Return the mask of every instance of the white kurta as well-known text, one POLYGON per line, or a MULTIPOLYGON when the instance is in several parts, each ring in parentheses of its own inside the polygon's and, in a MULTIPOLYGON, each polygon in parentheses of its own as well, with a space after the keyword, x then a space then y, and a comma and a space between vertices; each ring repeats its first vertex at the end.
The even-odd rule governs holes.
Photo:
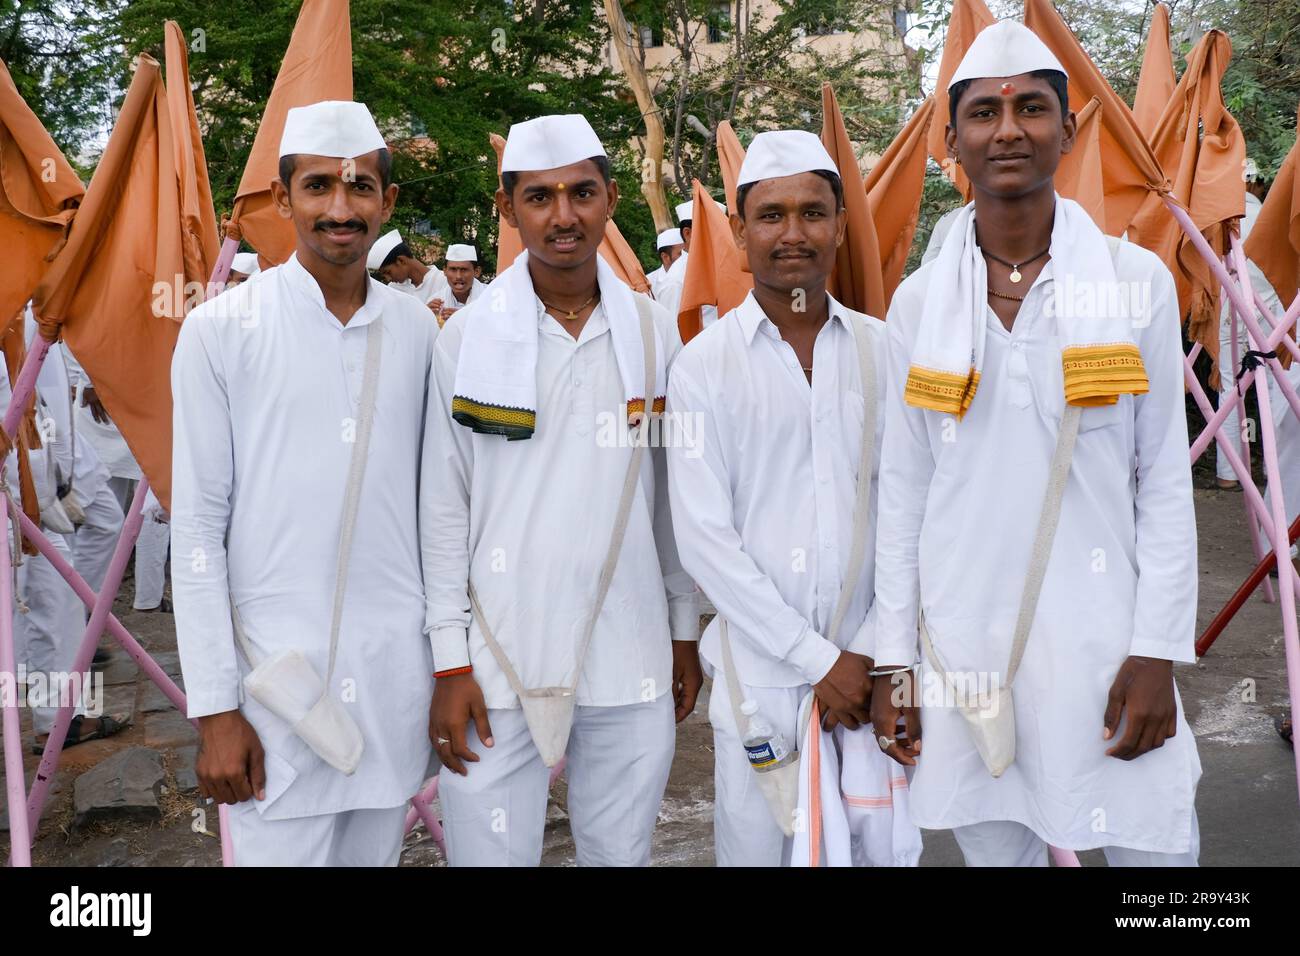
POLYGON ((431 749, 427 734, 431 660, 421 627, 424 607, 417 526, 417 491, 425 400, 436 328, 422 305, 371 280, 365 304, 344 327, 327 309, 315 280, 293 257, 195 309, 184 322, 173 361, 174 427, 172 520, 173 584, 177 632, 191 718, 241 708, 267 750, 267 801, 255 805, 268 820, 402 804, 425 777, 431 749), (365 737, 365 752, 354 776, 345 776, 324 763, 278 718, 240 691, 248 667, 233 640, 229 603, 237 604, 252 644, 261 656, 296 647, 325 676, 344 494, 363 374, 368 325, 382 314, 384 321, 382 364, 367 466, 353 542, 333 684, 365 737))
POLYGON ((660 284, 667 271, 661 266, 646 274, 646 278, 654 297, 658 300, 660 295, 660 284))
POLYGON ((76 409, 77 443, 84 442, 94 449, 95 453, 112 478, 139 480, 142 474, 124 438, 115 423, 110 420, 104 423, 96 422, 90 409, 79 401, 81 388, 93 388, 93 383, 70 350, 66 348, 67 368, 71 387, 78 387, 78 403, 76 409))
MULTIPOLYGON (((928 665, 922 671, 924 746, 912 787, 914 820, 925 828, 946 828, 999 819, 1022 823, 1053 845, 1079 850, 1111 845, 1161 852, 1186 852, 1191 840, 1193 799, 1200 770, 1194 739, 1179 707, 1176 737, 1132 762, 1106 756, 1102 729, 1108 689, 1129 654, 1192 662, 1197 588, 1195 519, 1192 502, 1178 313, 1172 277, 1152 253, 1125 242, 1118 253, 1117 279, 1151 290, 1150 324, 1133 328, 1151 386, 1146 396, 1119 396, 1118 405, 1084 408, 1059 524, 1031 634, 1014 687, 1017 759, 998 780, 988 775, 957 710, 932 696, 943 687, 928 665)), ((971 408, 963 420, 904 404, 903 389, 933 264, 922 266, 899 287, 889 311, 890 384, 880 481, 880 522, 876 571, 877 659, 884 666, 917 660, 917 611, 923 609, 939 655, 952 672, 1004 673, 1064 402, 1060 342, 1045 310, 1061 260, 1053 260, 1036 279, 1009 334, 990 309, 983 373, 971 408)))
MULTIPOLYGON (((819 332, 814 345, 814 376, 810 387, 794 351, 750 294, 726 321, 700 333, 684 349, 672 371, 668 408, 672 419, 689 425, 695 441, 675 443, 669 450, 672 510, 678 546, 685 568, 730 625, 731 641, 740 681, 753 686, 792 687, 817 683, 826 675, 842 648, 869 655, 875 650, 870 610, 874 589, 875 509, 867 522, 867 554, 836 644, 826 639, 849 560, 864 407, 857 348, 847 321, 872 338, 877 365, 877 443, 884 424, 886 342, 884 322, 857 314, 831 299, 831 317, 819 332)), ((718 618, 704 633, 700 652, 712 666, 721 667, 718 618)))
POLYGON ((481 298, 485 293, 487 288, 486 284, 475 278, 472 283, 469 295, 465 301, 461 301, 456 297, 449 284, 445 284, 443 297, 444 307, 461 308, 481 298))
POLYGON ((414 297, 426 306, 432 299, 442 297, 447 287, 445 277, 442 271, 434 266, 428 266, 424 279, 417 285, 405 279, 401 282, 389 283, 389 288, 414 297))
MULTIPOLYGON (((628 463, 625 394, 603 305, 594 311, 576 340, 536 301, 539 330, 536 430, 528 440, 508 441, 499 436, 474 433, 451 418, 450 409, 465 324, 492 304, 489 296, 449 318, 434 349, 434 373, 422 471, 421 534, 428 605, 426 623, 438 671, 471 664, 489 708, 518 707, 517 698, 470 617, 467 586, 471 576, 493 632, 526 687, 557 686, 572 680, 578 645, 592 607, 628 463)), ((600 614, 577 688, 578 705, 619 706, 654 700, 671 687, 671 639, 694 640, 699 636, 695 587, 681 567, 674 544, 662 450, 652 448, 645 457, 616 571, 600 614)), ((671 363, 681 343, 668 315, 655 308, 659 353, 671 363)))

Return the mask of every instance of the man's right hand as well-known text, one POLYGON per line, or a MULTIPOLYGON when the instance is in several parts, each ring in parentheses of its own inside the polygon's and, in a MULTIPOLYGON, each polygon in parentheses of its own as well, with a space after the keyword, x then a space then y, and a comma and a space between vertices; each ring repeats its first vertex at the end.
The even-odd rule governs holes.
POLYGON ((462 761, 477 762, 480 758, 470 748, 467 742, 467 727, 473 721, 479 738, 486 747, 493 747, 493 740, 483 693, 471 673, 436 678, 429 716, 429 735, 443 764, 454 773, 466 776, 467 770, 462 761))
POLYGON ((223 804, 234 804, 253 798, 264 801, 266 780, 263 749, 255 730, 237 709, 198 718, 200 738, 196 760, 196 772, 201 796, 223 804))
POLYGON ((869 673, 873 666, 872 660, 866 656, 847 651, 841 651, 835 663, 823 679, 813 686, 813 690, 821 704, 840 723, 850 730, 856 730, 860 725, 868 722, 872 683, 869 673))
MULTIPOLYGON (((891 738, 895 741, 884 752, 895 761, 906 766, 914 766, 921 749, 921 725, 919 703, 916 696, 916 683, 913 671, 905 670, 895 674, 888 674, 876 677, 871 702, 871 721, 874 733, 878 740, 882 737, 891 738), (897 732, 900 718, 905 722, 907 737, 899 739, 897 732)), ((895 665, 879 667, 880 670, 892 670, 895 665)))

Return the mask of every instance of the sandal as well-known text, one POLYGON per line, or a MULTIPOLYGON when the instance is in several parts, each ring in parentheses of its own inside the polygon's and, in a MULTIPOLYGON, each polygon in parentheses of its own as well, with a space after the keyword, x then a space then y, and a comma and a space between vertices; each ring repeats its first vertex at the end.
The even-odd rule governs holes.
MULTIPOLYGON (((82 733, 84 715, 76 715, 70 723, 64 742, 64 749, 82 743, 115 735, 130 726, 130 714, 120 714, 116 715, 104 715, 98 718, 98 728, 82 733)), ((34 755, 43 755, 47 743, 38 741, 33 744, 32 751, 34 755)))
POLYGON ((1287 714, 1274 718, 1274 724, 1277 731, 1284 741, 1294 746, 1292 733, 1293 731, 1291 715, 1287 714))

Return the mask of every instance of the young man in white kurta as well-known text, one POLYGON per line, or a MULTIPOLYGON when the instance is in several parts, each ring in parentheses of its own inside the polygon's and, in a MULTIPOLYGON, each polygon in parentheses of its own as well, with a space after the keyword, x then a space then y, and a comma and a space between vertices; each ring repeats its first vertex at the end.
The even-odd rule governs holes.
MULTIPOLYGON (((437 677, 434 712, 454 681, 476 681, 486 712, 464 730, 465 764, 453 756, 458 730, 443 731, 440 797, 451 865, 536 865, 541 857, 549 774, 527 728, 517 697, 469 611, 468 586, 472 581, 493 633, 525 687, 561 686, 572 680, 579 643, 592 609, 631 450, 626 444, 625 396, 606 302, 630 311, 621 320, 637 322, 632 294, 596 253, 598 224, 584 223, 580 231, 595 269, 601 298, 575 338, 537 298, 527 251, 496 279, 485 298, 455 313, 437 340, 424 460, 421 523, 430 638, 437 677), (536 378, 536 429, 523 441, 472 430, 451 417, 467 328, 493 319, 496 309, 517 309, 518 335, 537 335, 536 366, 519 372, 536 378)), ((699 640, 694 584, 682 573, 673 541, 662 450, 653 447, 643 459, 626 533, 576 689, 576 712, 567 750, 568 809, 579 865, 645 865, 674 747, 675 644, 699 640)), ((605 155, 582 117, 544 117, 511 129, 502 170, 510 173, 514 144, 539 140, 523 160, 554 174, 551 193, 596 188, 574 185, 598 174, 589 157, 605 155), (587 151, 558 160, 557 133, 577 124, 587 151)), ((660 364, 670 364, 681 344, 670 317, 652 304, 660 364)), ((557 221, 569 232, 577 229, 568 218, 557 221)), ((522 184, 515 189, 515 203, 524 202, 522 184)))
MULTIPOLYGON (((715 779, 714 835, 716 863, 721 866, 775 866, 789 863, 792 842, 775 821, 750 766, 734 719, 720 645, 720 622, 725 618, 743 698, 754 702, 792 748, 797 746, 797 720, 801 699, 825 678, 845 651, 858 655, 864 694, 873 643, 868 613, 873 600, 875 499, 865 529, 867 554, 835 643, 827 636, 848 568, 865 409, 856 335, 869 335, 877 369, 875 401, 884 409, 884 324, 825 297, 826 313, 811 348, 811 384, 798 354, 751 292, 740 306, 688 343, 673 370, 668 404, 670 419, 691 424, 699 433, 692 442, 672 442, 669 452, 673 516, 684 567, 719 611, 702 638, 701 654, 714 675, 708 716, 714 729, 715 779)), ((783 281, 775 258, 753 236, 772 215, 793 249, 818 254, 784 261, 805 262, 821 293, 831 270, 843 217, 841 196, 812 170, 836 174, 834 163, 814 135, 781 131, 756 137, 742 167, 740 217, 751 230, 746 249, 758 283, 783 281), (775 178, 784 191, 770 195, 753 187, 775 178), (806 231, 797 232, 787 223, 803 218, 806 231)), ((872 441, 877 443, 884 416, 879 415, 872 441)))
MULTIPOLYGON (((431 757, 426 732, 431 660, 421 626, 424 606, 417 525, 417 485, 426 393, 436 327, 424 306, 360 272, 365 302, 343 322, 329 310, 319 281, 299 261, 304 241, 300 224, 298 251, 288 260, 193 310, 184 322, 173 362, 174 428, 172 519, 173 573, 178 640, 190 718, 242 713, 265 756, 263 794, 250 767, 254 798, 235 803, 229 815, 238 865, 393 865, 398 859, 407 799, 421 786, 431 757), (336 694, 364 737, 364 751, 354 774, 346 775, 323 761, 284 721, 242 690, 250 666, 233 639, 231 607, 237 608, 250 643, 261 657, 297 649, 323 677, 327 672, 345 488, 349 476, 370 325, 383 319, 382 354, 372 431, 352 544, 331 694, 336 694)), ((359 158, 354 181, 335 182, 338 160, 293 149, 297 161, 290 201, 309 203, 307 184, 379 184, 359 158)), ((299 108, 330 130, 354 130, 370 117, 362 104, 323 104, 299 108)), ((368 160, 383 143, 370 120, 368 138, 339 136, 320 145, 368 160)), ((321 221, 352 219, 347 205, 337 205, 321 221)), ((351 229, 329 229, 347 242, 351 229)))
MULTIPOLYGON (((1130 320, 1111 323, 1136 346, 1147 387, 1083 409, 1054 543, 1014 691, 1015 759, 997 779, 986 768, 935 667, 924 657, 915 689, 923 741, 895 739, 897 707, 889 708, 893 677, 876 681, 872 718, 883 748, 911 750, 917 766, 911 789, 913 820, 924 828, 952 828, 969 865, 1047 865, 1046 843, 1072 850, 1104 848, 1111 865, 1190 865, 1199 850, 1193 799, 1201 765, 1170 676, 1154 678, 1172 704, 1167 726, 1161 712, 1159 740, 1129 760, 1110 755, 1145 718, 1116 677, 1134 667, 1161 676, 1171 661, 1193 661, 1197 573, 1178 308, 1172 276, 1153 254, 1120 242, 1112 251, 1113 272, 1122 289, 1138 290, 1130 320)), ((878 668, 901 667, 917 661, 919 611, 949 673, 1001 676, 1005 668, 1065 403, 1063 355, 1068 319, 1056 305, 1055 284, 1072 282, 1088 235, 1089 255, 1106 261, 1106 241, 1078 206, 1047 193, 1052 254, 1031 282, 1019 281, 986 246, 973 249, 990 293, 1024 295, 1009 331, 980 291, 970 323, 983 323, 983 368, 964 418, 910 403, 911 378, 927 362, 917 355, 929 298, 953 280, 948 247, 970 254, 985 188, 991 193, 989 218, 1025 198, 1006 198, 983 185, 984 176, 1000 190, 1052 171, 1074 117, 1057 112, 1065 71, 1032 57, 1055 58, 1023 27, 1005 21, 979 37, 1037 51, 1018 60, 1004 48, 953 106, 959 132, 969 124, 997 123, 974 156, 961 152, 976 188, 975 223, 958 216, 938 258, 910 275, 896 292, 888 315, 890 383, 881 469, 876 575, 878 668), (1033 70, 1062 74, 1057 88, 1033 70)), ((953 313, 947 334, 955 337, 966 317, 953 313)), ((982 240, 992 245, 1003 238, 994 225, 982 240)))

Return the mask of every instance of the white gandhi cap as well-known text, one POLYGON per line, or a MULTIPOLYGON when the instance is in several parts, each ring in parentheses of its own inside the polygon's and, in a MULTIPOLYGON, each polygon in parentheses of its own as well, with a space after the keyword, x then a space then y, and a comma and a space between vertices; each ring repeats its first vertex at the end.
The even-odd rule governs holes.
POLYGON ((398 230, 394 229, 378 238, 369 251, 367 258, 367 269, 376 270, 380 268, 390 252, 403 241, 398 230))
POLYGON ((821 170, 839 174, 837 167, 819 137, 807 131, 795 130, 780 130, 759 133, 754 139, 748 149, 738 175, 737 186, 744 186, 763 180, 784 177, 821 170))
POLYGON ((661 250, 683 243, 681 235, 680 229, 674 228, 659 233, 657 239, 657 249, 661 250))
POLYGON ((599 156, 606 156, 604 148, 585 116, 578 114, 558 114, 540 117, 512 125, 503 151, 501 172, 514 172, 556 169, 599 156))
POLYGON ((448 247, 445 258, 447 262, 457 261, 458 262, 477 262, 476 250, 473 246, 466 244, 453 244, 448 247))
POLYGON ((949 87, 963 80, 1014 76, 1039 70, 1054 70, 1065 74, 1066 70, 1052 52, 1036 34, 1022 24, 1012 20, 1002 20, 981 31, 968 49, 949 82, 949 87))
POLYGON ((280 143, 279 157, 294 154, 307 154, 341 158, 354 158, 386 147, 384 140, 369 110, 364 104, 348 101, 323 101, 311 105, 293 108, 288 111, 280 143))

